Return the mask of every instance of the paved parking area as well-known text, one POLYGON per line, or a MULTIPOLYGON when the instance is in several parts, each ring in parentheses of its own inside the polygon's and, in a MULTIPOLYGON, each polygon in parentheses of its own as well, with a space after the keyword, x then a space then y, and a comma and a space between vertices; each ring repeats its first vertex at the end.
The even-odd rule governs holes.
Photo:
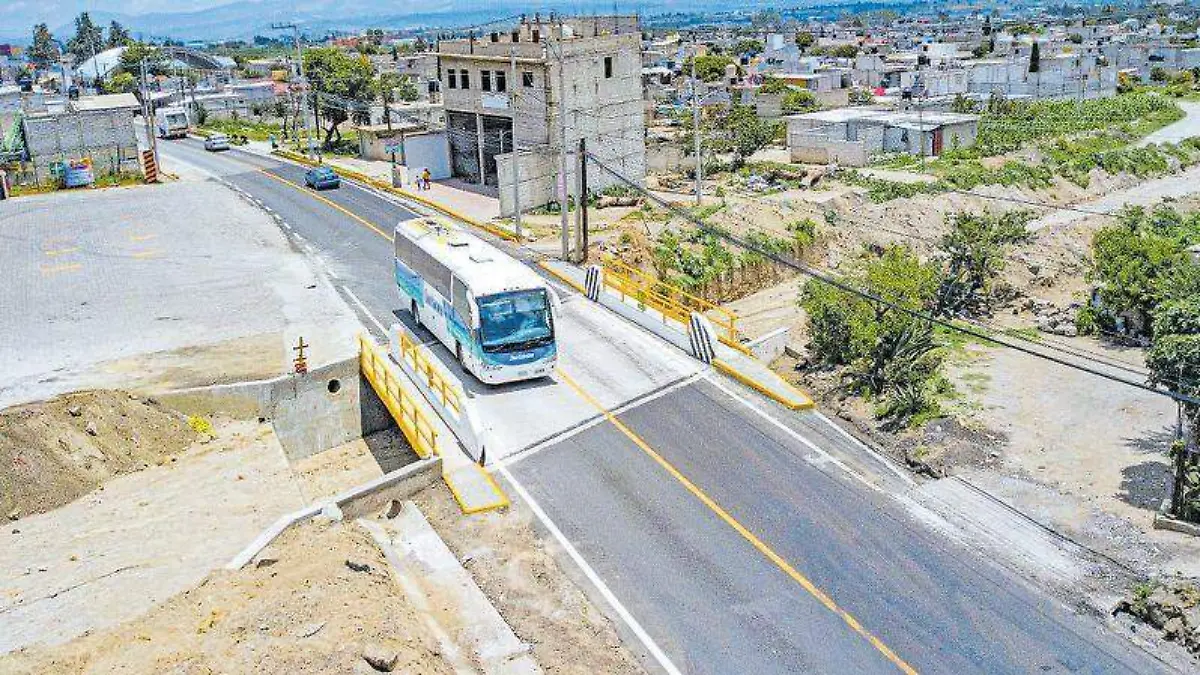
POLYGON ((42 398, 73 389, 114 386, 179 386, 274 375, 290 367, 291 347, 301 335, 312 346, 308 356, 314 364, 349 355, 360 324, 312 262, 290 242, 268 214, 212 179, 195 176, 164 185, 54 193, 8 201, 0 211, 0 265, 5 283, 0 284, 0 406, 42 398))

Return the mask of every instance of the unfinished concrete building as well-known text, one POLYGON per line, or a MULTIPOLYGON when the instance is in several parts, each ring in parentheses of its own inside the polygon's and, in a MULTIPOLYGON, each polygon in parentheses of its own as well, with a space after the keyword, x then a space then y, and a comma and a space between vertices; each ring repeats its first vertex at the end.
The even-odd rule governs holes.
MULTIPOLYGON (((561 17, 523 19, 513 30, 439 42, 439 70, 454 175, 472 183, 497 189, 502 215, 512 214, 515 164, 520 205, 523 210, 557 200, 558 152, 563 140, 558 116, 563 112, 566 124, 566 145, 570 154, 569 185, 574 186, 575 150, 583 137, 590 151, 634 181, 645 179, 645 131, 641 79, 641 36, 637 16, 561 17)), ((599 191, 616 179, 593 168, 588 174, 590 190, 599 191)))

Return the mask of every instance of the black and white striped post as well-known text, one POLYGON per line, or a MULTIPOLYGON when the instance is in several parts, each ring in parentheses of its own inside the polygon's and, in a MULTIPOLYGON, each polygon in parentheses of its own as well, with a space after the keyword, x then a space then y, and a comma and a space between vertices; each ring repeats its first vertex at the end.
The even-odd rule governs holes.
POLYGON ((692 312, 689 317, 688 334, 693 355, 705 364, 711 364, 716 356, 716 351, 715 347, 716 341, 714 330, 708 318, 699 312, 692 312))
POLYGON ((585 286, 586 296, 594 302, 598 302, 603 285, 603 270, 597 265, 591 265, 585 269, 585 286))

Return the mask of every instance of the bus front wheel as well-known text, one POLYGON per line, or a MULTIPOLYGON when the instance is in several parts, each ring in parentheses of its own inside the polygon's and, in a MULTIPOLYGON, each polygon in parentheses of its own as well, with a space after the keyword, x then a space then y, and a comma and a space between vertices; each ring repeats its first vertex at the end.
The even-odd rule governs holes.
POLYGON ((411 304, 411 313, 415 324, 419 327, 422 325, 420 315, 419 309, 414 299, 411 304))

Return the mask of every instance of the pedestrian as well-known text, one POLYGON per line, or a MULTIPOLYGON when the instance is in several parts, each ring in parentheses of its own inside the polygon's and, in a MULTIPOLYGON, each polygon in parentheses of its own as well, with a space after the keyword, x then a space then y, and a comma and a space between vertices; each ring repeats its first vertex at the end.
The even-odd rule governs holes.
POLYGON ((430 190, 430 186, 431 174, 427 167, 422 170, 421 178, 424 183, 424 188, 426 191, 430 190))

